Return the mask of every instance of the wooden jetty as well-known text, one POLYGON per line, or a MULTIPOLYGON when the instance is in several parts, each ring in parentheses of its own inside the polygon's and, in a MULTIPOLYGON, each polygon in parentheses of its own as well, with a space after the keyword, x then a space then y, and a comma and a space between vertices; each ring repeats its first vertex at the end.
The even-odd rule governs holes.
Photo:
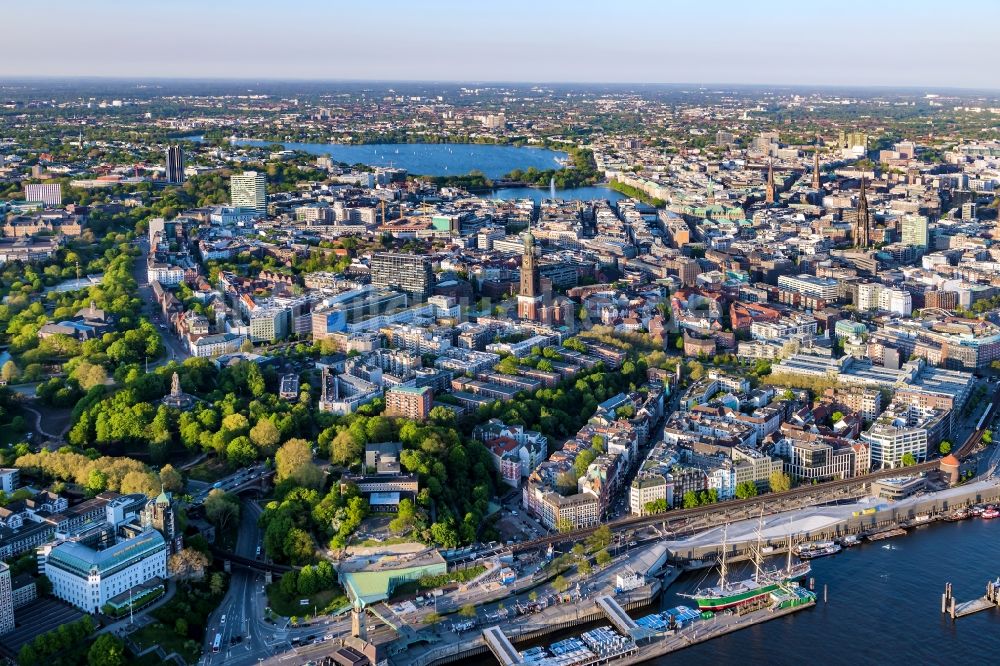
POLYGON ((985 595, 979 598, 964 602, 957 602, 953 594, 952 583, 946 583, 944 592, 942 596, 942 604, 941 613, 950 615, 953 621, 959 618, 974 614, 1000 605, 1000 578, 987 582, 985 595))

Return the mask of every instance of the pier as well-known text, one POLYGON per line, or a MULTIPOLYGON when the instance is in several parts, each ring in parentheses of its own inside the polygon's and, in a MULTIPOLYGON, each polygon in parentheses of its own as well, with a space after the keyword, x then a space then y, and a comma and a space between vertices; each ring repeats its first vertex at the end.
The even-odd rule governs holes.
POLYGON ((969 615, 1000 606, 1000 578, 987 582, 985 595, 976 599, 964 602, 957 602, 953 594, 952 583, 946 583, 945 590, 942 596, 942 613, 950 615, 953 621, 969 615))
POLYGON ((483 637, 491 651, 497 659, 501 666, 515 666, 521 662, 521 655, 513 646, 502 630, 497 627, 489 627, 483 631, 483 637))
POLYGON ((640 629, 639 625, 629 616, 613 598, 607 595, 603 595, 596 599, 597 606, 602 610, 618 631, 624 635, 635 637, 635 633, 640 629))

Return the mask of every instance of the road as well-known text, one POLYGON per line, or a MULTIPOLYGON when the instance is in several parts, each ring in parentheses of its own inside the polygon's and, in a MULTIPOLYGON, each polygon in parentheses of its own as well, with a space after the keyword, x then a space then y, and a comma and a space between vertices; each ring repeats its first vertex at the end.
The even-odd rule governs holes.
MULTIPOLYGON (((229 588, 222 602, 209 618, 203 664, 253 664, 273 653, 272 643, 276 640, 275 633, 276 627, 263 620, 266 603, 263 575, 234 567, 229 584, 229 588), (217 634, 222 636, 220 653, 212 654, 212 644, 217 634)), ((243 502, 237 540, 236 554, 253 559, 263 538, 258 523, 261 508, 256 503, 243 502)))
POLYGON ((169 323, 164 317, 156 302, 151 288, 148 282, 147 261, 149 250, 149 244, 147 238, 142 238, 136 243, 141 251, 134 261, 132 274, 138 285, 138 292, 142 305, 142 314, 159 328, 166 352, 165 358, 158 360, 154 363, 150 363, 149 367, 156 367, 165 364, 170 361, 182 362, 191 355, 187 347, 174 333, 169 330, 169 323))
MULTIPOLYGON (((220 489, 226 492, 232 492, 238 488, 252 482, 256 482, 259 477, 271 475, 273 471, 261 463, 242 468, 231 474, 218 480, 214 484, 193 480, 188 480, 186 489, 191 496, 191 506, 200 506, 212 489, 220 489)), ((254 557, 256 545, 254 545, 250 557, 254 557)), ((237 551, 237 555, 243 555, 241 551, 237 551)))

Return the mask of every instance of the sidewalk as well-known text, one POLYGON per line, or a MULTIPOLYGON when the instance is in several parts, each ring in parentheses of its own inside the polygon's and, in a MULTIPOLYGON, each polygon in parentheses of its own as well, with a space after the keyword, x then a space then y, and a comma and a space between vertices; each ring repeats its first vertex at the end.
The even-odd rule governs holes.
POLYGON ((134 615, 134 623, 129 622, 131 618, 127 617, 102 627, 95 635, 110 632, 120 636, 123 636, 150 623, 152 618, 148 617, 149 613, 155 610, 172 599, 176 591, 176 585, 173 580, 167 579, 167 587, 164 595, 151 604, 134 615))

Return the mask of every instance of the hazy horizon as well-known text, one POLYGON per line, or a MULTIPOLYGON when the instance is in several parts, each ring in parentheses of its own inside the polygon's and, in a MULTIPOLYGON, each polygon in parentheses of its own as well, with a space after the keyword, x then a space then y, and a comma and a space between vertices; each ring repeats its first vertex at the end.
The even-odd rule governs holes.
POLYGON ((981 0, 959 0, 948 5, 949 16, 976 17, 949 31, 939 31, 942 7, 927 0, 913 0, 897 7, 847 0, 822 7, 780 0, 655 3, 629 0, 612 5, 594 0, 554 0, 544 3, 511 0, 499 10, 456 0, 437 0, 421 3, 386 0, 377 7, 356 5, 337 6, 315 0, 291 0, 278 4, 258 0, 172 1, 169 5, 94 0, 86 4, 62 0, 45 0, 6 7, 8 24, 33 27, 4 35, 8 52, 18 54, 0 61, 0 77, 237 80, 706 85, 1000 89, 1000 72, 986 66, 994 59, 992 27, 1000 21, 1000 4, 981 0))

